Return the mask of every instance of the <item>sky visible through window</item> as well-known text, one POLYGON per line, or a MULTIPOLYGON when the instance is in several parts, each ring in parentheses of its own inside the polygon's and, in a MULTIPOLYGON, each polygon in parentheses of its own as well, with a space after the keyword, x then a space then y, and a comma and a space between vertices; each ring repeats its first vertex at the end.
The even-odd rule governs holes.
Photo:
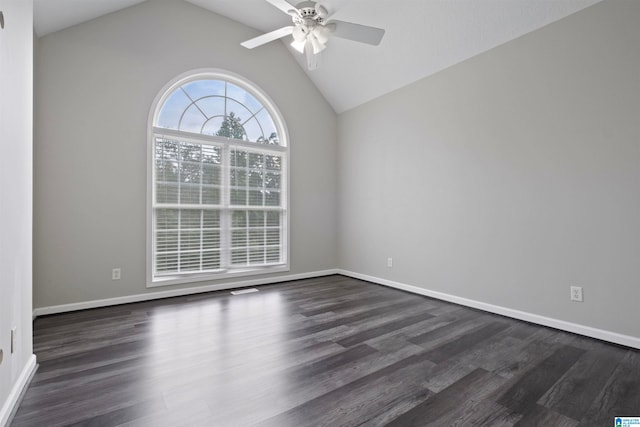
POLYGON ((176 89, 168 96, 163 105, 158 116, 156 126, 163 128, 179 130, 187 132, 208 135, 220 135, 220 131, 226 119, 229 126, 230 120, 235 120, 235 126, 241 126, 243 133, 243 140, 253 142, 277 144, 277 134, 275 125, 269 113, 255 97, 243 88, 222 80, 197 80, 184 84, 176 89))

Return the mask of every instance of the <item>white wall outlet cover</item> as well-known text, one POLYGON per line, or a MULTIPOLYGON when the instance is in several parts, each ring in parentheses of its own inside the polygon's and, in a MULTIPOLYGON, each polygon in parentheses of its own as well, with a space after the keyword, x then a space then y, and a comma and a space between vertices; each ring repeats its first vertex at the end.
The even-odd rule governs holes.
POLYGON ((570 289, 570 299, 573 301, 579 302, 583 302, 583 288, 581 287, 575 286, 571 286, 570 289))

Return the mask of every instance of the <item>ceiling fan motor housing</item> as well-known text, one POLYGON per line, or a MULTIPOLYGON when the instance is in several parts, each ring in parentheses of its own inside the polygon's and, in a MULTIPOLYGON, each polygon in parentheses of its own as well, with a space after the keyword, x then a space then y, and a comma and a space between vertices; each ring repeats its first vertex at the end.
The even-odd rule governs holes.
POLYGON ((305 23, 309 24, 312 20, 316 23, 321 24, 324 22, 324 19, 327 15, 327 11, 324 7, 317 3, 313 1, 303 1, 296 6, 297 12, 293 17, 295 23, 305 23), (297 22, 296 18, 299 18, 299 21, 297 22))

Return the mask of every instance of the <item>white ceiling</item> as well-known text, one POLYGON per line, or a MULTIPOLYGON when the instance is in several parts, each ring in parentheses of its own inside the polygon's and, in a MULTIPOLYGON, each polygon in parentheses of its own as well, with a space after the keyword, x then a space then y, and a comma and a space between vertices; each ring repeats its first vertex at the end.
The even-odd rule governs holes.
POLYGON ((36 35, 39 37, 95 18, 145 1, 146 0, 34 0, 34 27, 36 35))
MULTIPOLYGON (((381 45, 376 47, 336 38, 331 39, 322 55, 319 69, 306 72, 337 113, 343 112, 539 28, 602 0, 320 0, 334 18, 386 29, 381 45)), ((36 34, 41 36, 141 2, 146 0, 34 0, 34 22, 36 34)), ((256 29, 256 35, 291 24, 290 17, 263 0, 185 0, 256 29)), ((289 48, 302 67, 307 69, 303 56, 289 48)))

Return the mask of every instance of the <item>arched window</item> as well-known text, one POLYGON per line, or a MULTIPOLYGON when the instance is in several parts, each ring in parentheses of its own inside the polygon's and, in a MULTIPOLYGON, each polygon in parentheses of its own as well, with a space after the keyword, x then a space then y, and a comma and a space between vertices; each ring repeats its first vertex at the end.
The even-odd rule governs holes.
POLYGON ((219 71, 201 71, 180 77, 162 91, 154 102, 150 116, 148 158, 149 172, 148 195, 148 285, 152 286, 218 278, 226 276, 265 273, 288 270, 287 168, 288 162, 287 135, 283 120, 269 98, 254 85, 235 75, 219 71))

